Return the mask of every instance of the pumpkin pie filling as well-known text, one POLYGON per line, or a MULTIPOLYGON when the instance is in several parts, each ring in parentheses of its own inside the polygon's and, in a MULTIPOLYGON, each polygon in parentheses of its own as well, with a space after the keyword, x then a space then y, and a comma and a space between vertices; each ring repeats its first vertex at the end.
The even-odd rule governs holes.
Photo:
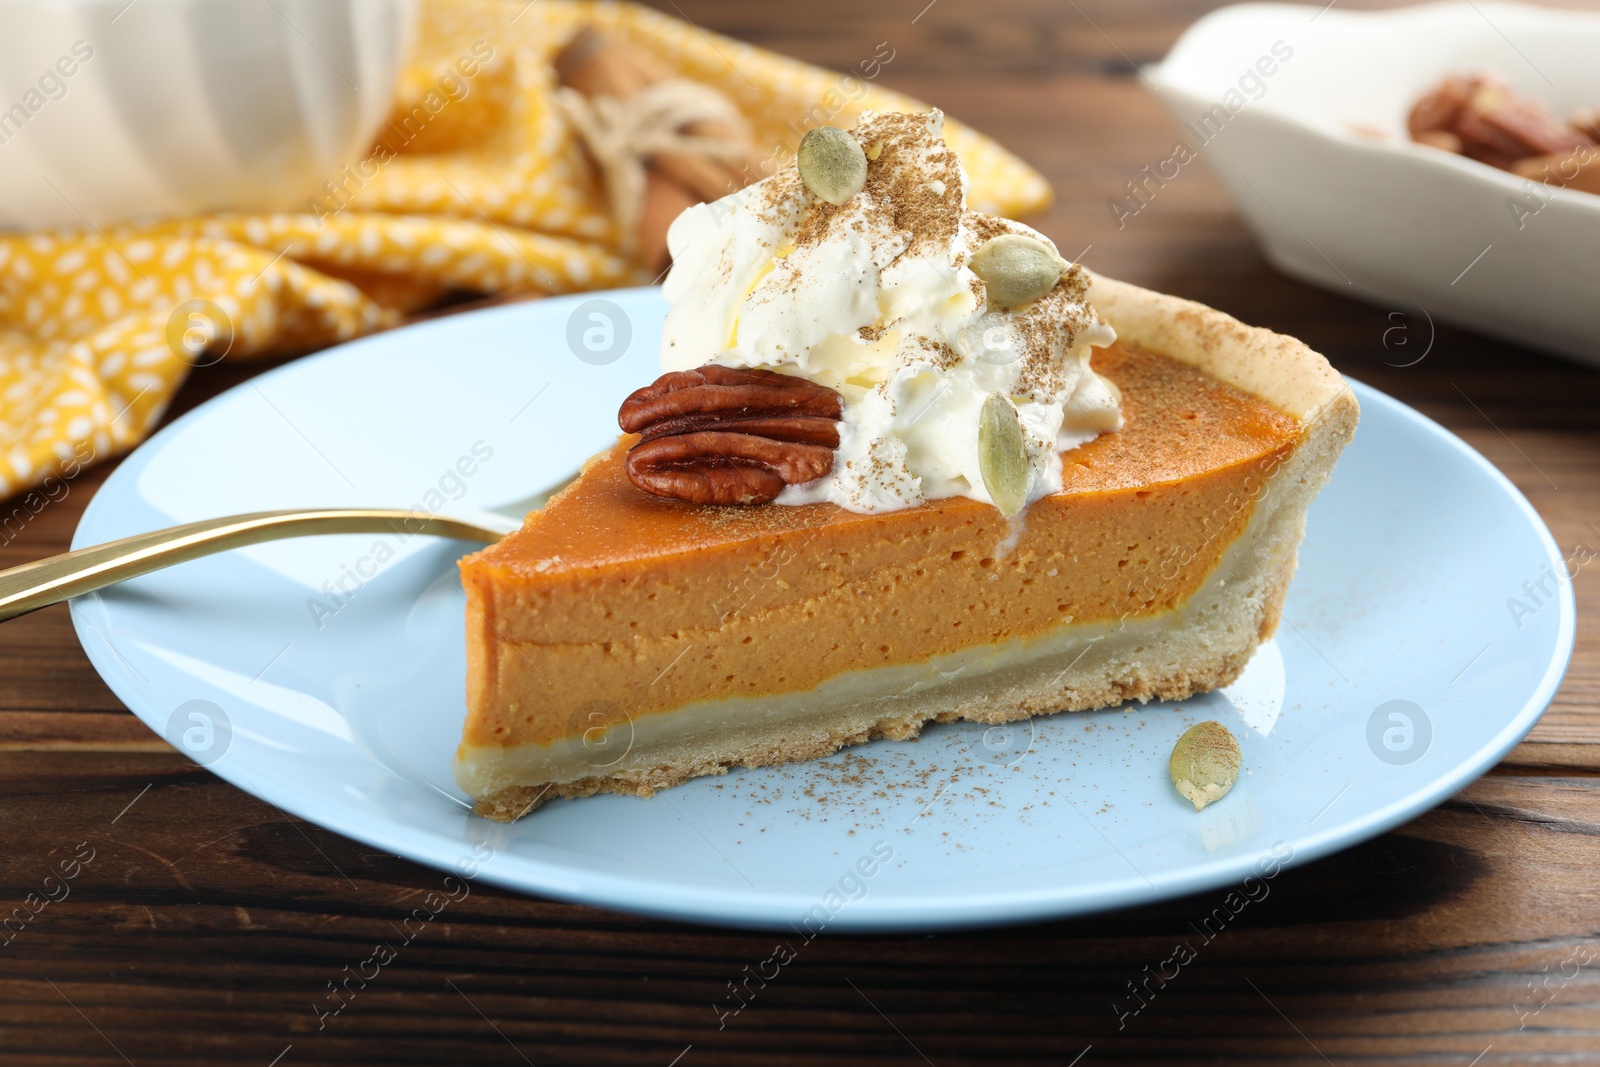
POLYGON ((1180 363, 1119 345, 1097 356, 1097 368, 1122 387, 1127 426, 1063 457, 1064 492, 1044 499, 1013 527, 992 508, 961 496, 884 514, 858 515, 829 504, 757 509, 704 507, 642 495, 621 474, 626 441, 594 461, 581 479, 518 532, 474 557, 465 571, 486 638, 501 646, 487 690, 505 680, 526 690, 526 700, 489 699, 466 735, 469 745, 552 743, 585 705, 603 701, 612 717, 658 715, 696 699, 762 696, 812 687, 830 677, 1048 632, 1065 624, 1103 622, 1173 610, 1195 591, 1242 529, 1267 478, 1292 448, 1299 429, 1293 419, 1180 363), (864 618, 858 600, 869 591, 873 599, 864 618), (850 641, 836 627, 853 623, 850 641))

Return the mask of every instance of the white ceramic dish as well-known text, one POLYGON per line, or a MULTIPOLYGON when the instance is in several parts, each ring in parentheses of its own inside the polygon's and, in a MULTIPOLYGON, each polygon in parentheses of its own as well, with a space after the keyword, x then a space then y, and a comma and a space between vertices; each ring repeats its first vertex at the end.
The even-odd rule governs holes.
MULTIPOLYGON (((374 847, 531 893, 675 918, 794 931, 924 929, 1057 917, 1244 883, 1375 835, 1438 803, 1492 765, 1529 730, 1557 689, 1573 643, 1574 607, 1559 550, 1527 502, 1487 462, 1433 422, 1361 386, 1362 427, 1312 514, 1284 625, 1233 687, 1176 706, 1060 716, 993 730, 969 723, 930 727, 918 743, 876 742, 821 761, 696 780, 648 799, 611 796, 555 802, 510 827, 470 816, 449 772, 464 717, 463 603, 452 563, 468 546, 437 541, 338 536, 268 544, 187 564, 72 603, 73 620, 89 657, 110 686, 145 722, 226 779, 284 809, 374 847), (1247 771, 1229 797, 1198 814, 1171 789, 1166 759, 1184 728, 1215 717, 1240 736, 1247 771), (1531 581, 1548 583, 1540 608, 1519 619, 1505 603, 1531 581)), ((415 505, 436 492, 455 509, 516 500, 560 477, 612 439, 619 400, 658 373, 659 290, 557 298, 436 321, 356 342, 266 373, 175 421, 119 466, 88 506, 74 541, 79 546, 219 513, 302 505, 415 505), (610 339, 600 354, 581 347, 589 330, 610 339)))
MULTIPOLYGON (((1471 160, 1409 143, 1404 120, 1415 98, 1449 72, 1492 71, 1562 115, 1600 100, 1600 13, 1556 10, 1482 0, 1374 12, 1351 12, 1320 5, 1248 4, 1225 8, 1200 19, 1147 75, 1180 125, 1183 140, 1223 181, 1272 263, 1297 278, 1408 313, 1418 306, 1431 316, 1590 363, 1600 363, 1600 300, 1595 299, 1595 271, 1600 265, 1600 196, 1538 185, 1471 160)), ((1151 160, 1158 178, 1194 164, 1151 160)), ((1144 196, 1159 199, 1160 184, 1150 182, 1144 196)))
POLYGON ((325 180, 339 180, 339 166, 360 156, 391 108, 394 84, 412 33, 416 0, 3 0, 0 4, 0 214, 0 229, 99 226, 134 217, 225 210, 300 210, 325 180))

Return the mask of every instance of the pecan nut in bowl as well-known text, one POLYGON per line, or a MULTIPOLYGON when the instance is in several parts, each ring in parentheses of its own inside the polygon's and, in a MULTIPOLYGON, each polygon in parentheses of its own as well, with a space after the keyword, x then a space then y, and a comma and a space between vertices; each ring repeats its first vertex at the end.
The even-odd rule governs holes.
POLYGON ((1420 139, 1425 134, 1447 132, 1453 134, 1458 117, 1471 99, 1474 91, 1481 79, 1452 75, 1417 100, 1408 116, 1408 130, 1414 139, 1420 139))
POLYGON ((1506 169, 1520 159, 1576 149, 1594 143, 1588 136, 1567 126, 1545 112, 1540 104, 1516 99, 1488 103, 1482 107, 1469 106, 1457 120, 1457 132, 1463 142, 1463 152, 1470 157, 1506 169))
POLYGON ((627 455, 625 470, 630 481, 644 492, 697 504, 752 505, 771 503, 786 485, 800 485, 827 475, 832 469, 843 402, 837 392, 801 378, 761 369, 730 368, 712 364, 694 370, 668 373, 625 399, 617 418, 623 431, 641 435, 627 455))
POLYGON ((1407 126, 1413 141, 1460 154, 1502 169, 1512 169, 1519 160, 1571 152, 1594 145, 1593 137, 1577 123, 1562 123, 1539 102, 1519 95, 1494 77, 1452 75, 1418 99, 1408 115, 1407 126))

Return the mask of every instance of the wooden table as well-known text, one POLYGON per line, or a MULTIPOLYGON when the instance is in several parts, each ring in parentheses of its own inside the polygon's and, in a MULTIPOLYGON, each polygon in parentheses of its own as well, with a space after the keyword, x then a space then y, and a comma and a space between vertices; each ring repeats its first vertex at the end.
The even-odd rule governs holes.
MULTIPOLYGON (((1582 572, 1575 582, 1583 623, 1570 675, 1541 725, 1496 771, 1438 809, 1371 843, 1285 874, 1138 1015, 1119 1022, 1111 1007, 1216 903, 1206 896, 1072 922, 939 936, 823 938, 723 1029, 712 1007, 744 969, 771 955, 774 937, 649 921, 474 887, 320 1030, 313 1006, 441 877, 291 818, 187 763, 127 712, 90 670, 61 607, 0 627, 0 900, 18 903, 83 842, 95 852, 64 900, 48 905, 0 954, 0 1064, 40 1064, 644 1064, 938 1064, 1255 1061, 1275 1064, 1572 1062, 1600 1057, 1600 647, 1598 579, 1582 572)), ((753 4, 737 0, 660 0, 696 23, 842 70, 889 41, 895 55, 881 79, 989 132, 1048 174, 1059 199, 1040 227, 1099 271, 1199 300, 1306 340, 1346 372, 1412 404, 1461 435, 1509 474, 1546 518, 1563 548, 1600 547, 1600 374, 1444 327, 1420 365, 1395 370, 1372 339, 1375 308, 1308 288, 1269 270, 1202 160, 1120 231, 1106 204, 1140 168, 1169 154, 1177 132, 1129 66, 1159 58, 1205 0, 896 0, 753 4)), ((0 550, 3 566, 62 550, 107 467, 85 474, 0 550)), ((249 376, 225 365, 197 373, 176 403, 179 412, 249 376)))

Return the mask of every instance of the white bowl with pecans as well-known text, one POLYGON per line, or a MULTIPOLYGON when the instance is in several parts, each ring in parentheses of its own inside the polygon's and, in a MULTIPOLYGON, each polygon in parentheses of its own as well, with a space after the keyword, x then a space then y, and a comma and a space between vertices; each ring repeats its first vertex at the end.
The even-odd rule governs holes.
MULTIPOLYGON (((1331 7, 1252 3, 1221 9, 1196 22, 1147 76, 1183 130, 1171 154, 1140 171, 1111 209, 1125 227, 1202 156, 1225 184, 1272 264, 1298 279, 1377 302, 1409 329, 1415 312, 1600 366, 1600 305, 1594 282, 1600 263, 1600 197, 1559 176, 1536 180, 1412 139, 1407 119, 1415 103, 1453 74, 1493 74, 1513 93, 1562 118, 1600 104, 1600 14, 1473 0, 1374 12, 1347 12, 1331 7)), ((1407 337, 1412 362, 1425 354, 1432 332, 1407 337)))

